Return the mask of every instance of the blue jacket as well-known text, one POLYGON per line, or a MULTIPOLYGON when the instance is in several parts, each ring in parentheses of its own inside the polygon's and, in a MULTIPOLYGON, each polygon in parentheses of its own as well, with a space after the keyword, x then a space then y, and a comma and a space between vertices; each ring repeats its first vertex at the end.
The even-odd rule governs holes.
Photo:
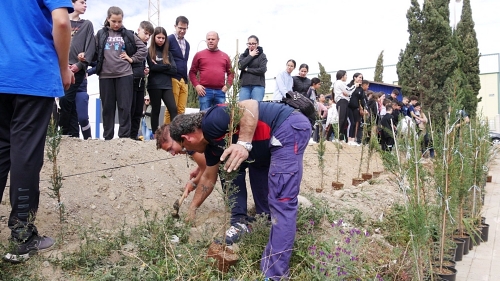
POLYGON ((187 84, 188 80, 188 68, 187 64, 188 62, 190 47, 189 43, 185 39, 186 45, 185 56, 182 55, 182 51, 180 47, 174 34, 170 34, 168 37, 169 46, 169 50, 175 62, 177 69, 177 73, 171 76, 179 81, 182 77, 187 84))

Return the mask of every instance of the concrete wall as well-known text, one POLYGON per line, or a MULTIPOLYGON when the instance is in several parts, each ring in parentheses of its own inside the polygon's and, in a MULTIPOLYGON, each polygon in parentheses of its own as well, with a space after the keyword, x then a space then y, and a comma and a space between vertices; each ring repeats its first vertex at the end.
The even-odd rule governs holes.
POLYGON ((500 111, 499 104, 500 99, 499 94, 499 73, 486 73, 484 74, 480 74, 481 88, 479 92, 479 96, 483 99, 478 105, 478 113, 481 112, 483 116, 489 120, 490 129, 496 131, 500 131, 499 115, 500 111))

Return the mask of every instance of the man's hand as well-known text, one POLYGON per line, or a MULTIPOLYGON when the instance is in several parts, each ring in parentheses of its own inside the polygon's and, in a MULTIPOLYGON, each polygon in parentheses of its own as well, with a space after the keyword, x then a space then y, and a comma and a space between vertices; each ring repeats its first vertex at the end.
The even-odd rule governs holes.
POLYGON ((200 96, 204 96, 206 95, 205 88, 205 87, 201 85, 197 85, 195 88, 197 92, 198 95, 200 96))
POLYGON ((71 68, 67 67, 60 70, 61 77, 63 85, 64 90, 70 89, 69 88, 70 86, 75 83, 75 79, 74 74, 70 69, 71 68))
POLYGON ((185 196, 189 195, 190 192, 196 189, 196 187, 193 181, 191 180, 189 180, 186 184, 184 189, 184 193, 187 195, 185 196))
POLYGON ((225 93, 226 93, 228 89, 226 85, 224 85, 221 90, 225 93))
POLYGON ((201 170, 199 166, 198 167, 191 171, 190 174, 190 179, 196 178, 198 175, 200 171, 201 170))
POLYGON ((145 67, 144 71, 144 75, 147 76, 149 74, 150 70, 148 67, 145 67))
POLYGON ((241 164, 248 158, 249 154, 248 150, 244 147, 242 145, 236 144, 232 144, 226 149, 225 149, 220 159, 221 161, 225 161, 225 159, 229 156, 225 163, 224 168, 227 172, 230 172, 238 169, 241 164))
POLYGON ((70 70, 74 73, 77 73, 79 70, 78 66, 75 64, 69 66, 70 70))

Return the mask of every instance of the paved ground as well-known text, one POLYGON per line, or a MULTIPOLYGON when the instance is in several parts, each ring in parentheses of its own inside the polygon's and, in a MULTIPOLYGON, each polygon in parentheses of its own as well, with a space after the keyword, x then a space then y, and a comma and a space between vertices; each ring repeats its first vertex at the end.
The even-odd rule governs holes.
POLYGON ((486 224, 490 224, 489 231, 488 242, 481 242, 480 246, 476 246, 468 254, 463 256, 463 260, 457 263, 456 267, 457 271, 457 281, 496 281, 500 280, 500 161, 500 157, 496 157, 491 166, 488 174, 492 176, 492 182, 486 184, 486 190, 485 203, 483 207, 483 215, 486 219, 486 224))

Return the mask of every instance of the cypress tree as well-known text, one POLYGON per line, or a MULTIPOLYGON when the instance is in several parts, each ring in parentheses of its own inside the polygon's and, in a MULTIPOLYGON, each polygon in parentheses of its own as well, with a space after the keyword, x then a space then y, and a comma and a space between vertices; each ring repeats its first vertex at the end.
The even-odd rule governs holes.
POLYGON ((406 45, 405 51, 401 50, 397 65, 398 83, 402 88, 403 94, 407 96, 414 95, 419 95, 419 86, 420 60, 421 56, 419 47, 421 43, 422 17, 422 12, 418 0, 411 0, 411 5, 407 12, 406 16, 408 21, 408 25, 409 41, 406 45))
POLYGON ((188 92, 187 107, 194 108, 199 108, 199 100, 198 95, 195 88, 192 84, 190 80, 188 83, 188 92))
POLYGON ((480 56, 478 47, 478 43, 474 27, 475 25, 472 16, 472 12, 470 4, 470 0, 464 0, 463 3, 461 18, 458 24, 455 32, 458 44, 457 48, 461 55, 461 64, 460 66, 472 91, 466 91, 464 96, 462 97, 462 104, 467 112, 472 116, 474 116, 476 111, 477 105, 480 100, 478 98, 480 87, 481 89, 479 74, 479 60, 480 56))
POLYGON ((383 63, 383 53, 384 51, 382 50, 378 57, 376 64, 374 76, 374 81, 377 82, 383 82, 383 72, 384 68, 383 63))
POLYGON ((420 66, 419 85, 421 88, 419 92, 419 98, 422 104, 424 104, 428 111, 433 113, 435 124, 443 120, 448 107, 449 98, 453 95, 452 89, 444 87, 445 83, 453 74, 458 65, 458 53, 455 49, 452 43, 452 32, 449 21, 449 0, 425 0, 422 12, 422 26, 420 50, 421 55, 420 66))
POLYGON ((319 62, 318 61, 320 71, 319 74, 318 78, 320 79, 321 83, 321 85, 319 89, 317 90, 318 94, 323 94, 325 95, 330 94, 332 82, 331 81, 331 75, 327 73, 323 65, 319 62))

